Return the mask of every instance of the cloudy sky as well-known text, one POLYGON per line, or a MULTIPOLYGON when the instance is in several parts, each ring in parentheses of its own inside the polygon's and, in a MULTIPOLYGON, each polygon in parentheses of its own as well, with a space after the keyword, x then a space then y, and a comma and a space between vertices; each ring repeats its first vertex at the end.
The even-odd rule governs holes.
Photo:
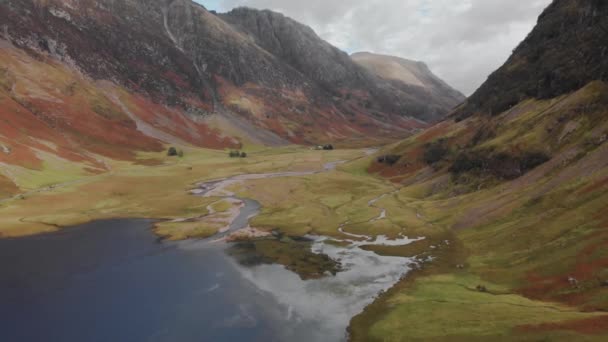
POLYGON ((507 59, 511 52, 533 27, 538 16, 552 0, 305 0, 196 0, 208 8, 224 12, 239 6, 244 6, 279 11, 313 28, 320 36, 334 45, 348 52, 367 51, 398 56, 426 62, 435 73, 468 96, 497 68, 507 59))

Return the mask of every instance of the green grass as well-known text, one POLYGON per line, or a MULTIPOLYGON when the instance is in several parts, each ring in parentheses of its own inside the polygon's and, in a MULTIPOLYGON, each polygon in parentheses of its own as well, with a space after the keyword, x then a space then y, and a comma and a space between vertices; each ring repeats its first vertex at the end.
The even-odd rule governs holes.
POLYGON ((390 299, 389 305, 393 307, 382 320, 372 325, 369 335, 371 340, 386 341, 424 340, 428 339, 459 340, 465 341, 470 338, 481 337, 489 338, 509 336, 519 326, 588 318, 599 315, 578 312, 574 309, 562 305, 530 300, 518 295, 508 293, 508 287, 486 283, 472 275, 438 275, 419 279, 407 293, 400 293, 390 299), (488 292, 479 292, 476 288, 480 283, 487 287, 488 292))

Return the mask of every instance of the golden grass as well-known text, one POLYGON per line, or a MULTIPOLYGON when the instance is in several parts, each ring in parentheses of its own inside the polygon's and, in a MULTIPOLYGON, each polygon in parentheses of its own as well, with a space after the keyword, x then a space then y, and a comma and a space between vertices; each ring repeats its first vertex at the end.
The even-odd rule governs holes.
MULTIPOLYGON (((76 172, 70 177, 60 180, 68 183, 58 184, 48 180, 47 172, 28 173, 26 179, 40 179, 36 181, 27 181, 33 184, 55 185, 55 187, 29 193, 22 198, 6 201, 0 204, 0 234, 10 237, 28 235, 55 230, 60 227, 84 223, 93 220, 121 217, 130 217, 164 219, 195 218, 208 214, 206 207, 217 200, 192 196, 188 192, 197 182, 249 173, 263 173, 283 171, 321 170, 326 162, 343 158, 361 156, 362 152, 357 150, 343 151, 335 153, 318 151, 295 147, 253 151, 247 159, 229 159, 226 152, 200 149, 182 146, 185 154, 183 158, 167 157, 165 153, 146 153, 139 156, 143 159, 158 159, 165 164, 157 166, 145 166, 124 162, 110 161, 113 172, 100 175, 79 177, 76 172)), ((208 233, 211 228, 192 225, 180 228, 173 238, 183 238, 191 236, 193 230, 208 233)), ((214 206, 215 211, 224 211, 229 208, 227 203, 217 202, 214 206)), ((165 233, 169 230, 165 224, 165 230, 158 230, 165 233)), ((279 183, 272 187, 278 189, 279 183)))

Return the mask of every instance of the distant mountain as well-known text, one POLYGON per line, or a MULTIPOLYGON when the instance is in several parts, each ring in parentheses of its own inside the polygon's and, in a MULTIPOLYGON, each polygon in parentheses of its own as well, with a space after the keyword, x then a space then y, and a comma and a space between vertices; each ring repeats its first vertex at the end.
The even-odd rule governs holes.
POLYGON ((358 64, 362 66, 375 75, 389 82, 393 92, 401 93, 403 99, 408 99, 408 103, 415 103, 422 107, 427 107, 430 116, 434 119, 440 119, 444 117, 444 113, 452 110, 466 99, 464 95, 451 87, 446 83, 435 75, 432 72, 425 63, 390 56, 374 54, 366 52, 352 54, 352 59, 358 64))

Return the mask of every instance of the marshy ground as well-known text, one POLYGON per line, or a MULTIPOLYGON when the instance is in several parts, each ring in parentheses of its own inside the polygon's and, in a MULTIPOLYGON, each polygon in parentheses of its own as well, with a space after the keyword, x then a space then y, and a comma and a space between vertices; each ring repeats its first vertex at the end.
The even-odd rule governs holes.
MULTIPOLYGON (((521 285, 509 275, 519 271, 500 265, 508 250, 516 250, 513 240, 495 248, 506 250, 499 256, 480 242, 487 231, 455 231, 451 227, 460 206, 439 198, 425 197, 423 187, 399 185, 366 172, 372 160, 368 150, 314 151, 300 147, 249 150, 249 158, 230 159, 226 152, 183 147, 184 158, 169 157, 159 153, 142 154, 138 164, 109 161, 112 172, 84 177, 55 177, 43 172, 24 175, 24 184, 30 184, 21 194, 3 200, 0 205, 0 233, 2 237, 13 237, 57 230, 61 228, 96 220, 114 218, 150 218, 159 220, 155 232, 166 239, 208 238, 224 231, 243 205, 238 198, 253 199, 261 205, 259 213, 249 221, 250 227, 267 235, 235 245, 234 251, 245 262, 277 263, 298 274, 301 279, 314 279, 343 271, 343 267, 324 255, 311 252, 311 242, 299 239, 306 236, 321 236, 333 239, 335 245, 344 245, 347 240, 363 250, 383 255, 416 258, 416 268, 352 320, 349 330, 353 340, 452 340, 519 339, 523 340, 556 339, 602 340, 608 319, 601 306, 592 310, 576 303, 569 305, 551 300, 541 301, 535 296, 526 297, 521 285), (225 195, 197 196, 191 193, 200 183, 242 175, 280 173, 289 172, 285 177, 255 177, 226 185, 222 190, 233 195, 238 200, 228 200, 225 195), (407 244, 391 245, 390 241, 405 237, 423 239, 407 244), (373 244, 378 239, 389 243, 373 244)), ((605 290, 594 297, 599 304, 603 301, 598 296, 606 295, 605 290)))

